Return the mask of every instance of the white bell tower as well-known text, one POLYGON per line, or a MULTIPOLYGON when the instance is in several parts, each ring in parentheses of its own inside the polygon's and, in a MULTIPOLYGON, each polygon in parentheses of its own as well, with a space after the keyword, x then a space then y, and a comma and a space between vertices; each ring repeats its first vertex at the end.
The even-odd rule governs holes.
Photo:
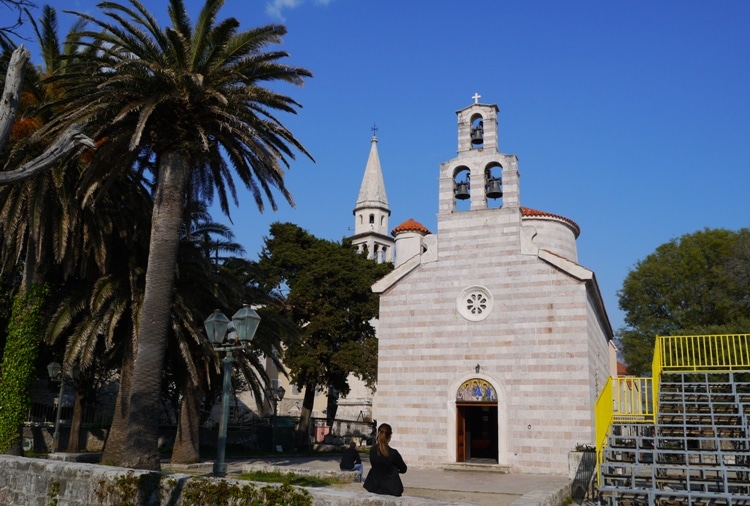
MULTIPOLYGON (((388 203, 377 146, 377 138, 375 134, 371 139, 371 147, 358 198, 353 211, 355 218, 354 235, 350 237, 352 244, 356 246, 359 252, 366 253, 368 258, 373 259, 380 263, 393 261, 394 240, 389 234, 388 220, 391 212, 388 203)), ((377 127, 373 126, 373 134, 377 133, 377 127)))

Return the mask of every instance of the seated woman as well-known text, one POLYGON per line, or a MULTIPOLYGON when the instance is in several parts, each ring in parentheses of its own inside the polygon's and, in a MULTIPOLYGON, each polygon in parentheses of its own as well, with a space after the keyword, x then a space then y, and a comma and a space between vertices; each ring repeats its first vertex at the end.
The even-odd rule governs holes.
POLYGON ((403 492, 403 485, 399 475, 407 472, 407 467, 398 451, 389 446, 392 434, 392 427, 384 422, 378 429, 376 440, 370 451, 370 462, 371 468, 363 486, 367 491, 378 494, 401 496, 403 492))

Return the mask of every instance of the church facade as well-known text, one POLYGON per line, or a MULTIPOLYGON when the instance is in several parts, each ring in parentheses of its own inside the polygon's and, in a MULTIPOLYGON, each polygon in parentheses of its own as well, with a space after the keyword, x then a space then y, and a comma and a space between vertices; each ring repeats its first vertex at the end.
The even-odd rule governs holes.
POLYGON ((375 188, 383 185, 379 163, 368 176, 372 152, 354 214, 362 226, 354 239, 387 262, 395 257, 395 269, 372 287, 380 295, 378 384, 373 406, 373 417, 394 427, 393 443, 410 466, 435 467, 453 463, 478 463, 501 466, 513 472, 566 474, 568 453, 578 445, 594 442, 594 403, 609 375, 614 373, 613 334, 594 273, 578 264, 576 242, 580 227, 568 218, 521 206, 518 158, 498 151, 498 107, 479 103, 477 94, 472 105, 458 111, 458 156, 440 165, 436 235, 411 218, 394 229, 395 249, 384 238, 381 222, 386 225, 390 210, 377 201, 375 188))

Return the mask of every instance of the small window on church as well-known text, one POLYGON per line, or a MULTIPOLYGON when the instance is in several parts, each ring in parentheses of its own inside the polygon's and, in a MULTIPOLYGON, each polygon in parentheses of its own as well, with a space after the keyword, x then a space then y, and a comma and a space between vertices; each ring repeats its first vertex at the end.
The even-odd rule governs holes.
POLYGON ((363 224, 363 215, 360 214, 359 216, 359 220, 360 224, 363 224))
POLYGON ((464 289, 458 297, 456 301, 458 313, 467 320, 472 321, 480 321, 486 319, 492 310, 493 306, 493 298, 489 291, 484 287, 480 286, 472 286, 464 289))
POLYGON ((370 224, 374 224, 375 222, 375 218, 374 214, 370 214, 369 217, 369 222, 370 224))

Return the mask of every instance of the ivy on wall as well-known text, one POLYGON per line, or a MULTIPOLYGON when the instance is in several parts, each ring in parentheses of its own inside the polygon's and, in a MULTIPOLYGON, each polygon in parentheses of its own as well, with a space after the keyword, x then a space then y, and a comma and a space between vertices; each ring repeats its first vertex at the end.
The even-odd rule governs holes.
POLYGON ((0 369, 0 453, 6 453, 15 445, 19 444, 20 428, 24 421, 30 405, 30 391, 35 375, 35 362, 43 333, 42 308, 47 291, 45 287, 37 285, 31 287, 26 293, 15 298, 9 325, 7 339, 0 369))

